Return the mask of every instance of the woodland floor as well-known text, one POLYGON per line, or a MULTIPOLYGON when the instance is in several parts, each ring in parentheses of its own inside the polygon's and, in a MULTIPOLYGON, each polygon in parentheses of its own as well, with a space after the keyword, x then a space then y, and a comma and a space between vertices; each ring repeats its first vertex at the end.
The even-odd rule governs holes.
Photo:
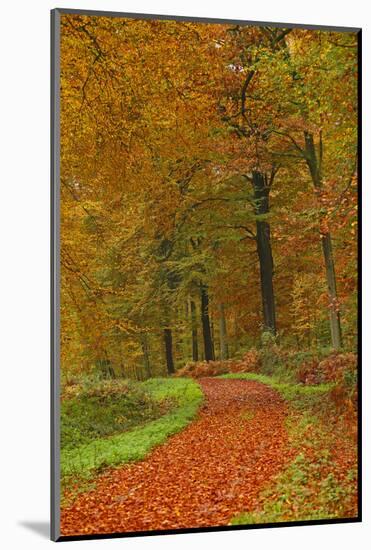
POLYGON ((206 398, 198 418, 185 429, 151 452, 145 460, 107 471, 98 478, 94 489, 79 496, 72 505, 61 511, 61 533, 66 536, 70 535, 176 529, 228 525, 233 515, 255 509, 261 492, 293 457, 293 452, 290 448, 285 423, 288 412, 287 405, 276 391, 259 382, 248 380, 205 378, 199 381, 206 398))

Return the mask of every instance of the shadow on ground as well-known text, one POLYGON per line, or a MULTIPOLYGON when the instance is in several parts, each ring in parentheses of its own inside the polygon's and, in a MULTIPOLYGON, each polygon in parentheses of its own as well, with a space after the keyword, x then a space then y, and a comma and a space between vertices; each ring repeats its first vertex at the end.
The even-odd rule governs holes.
POLYGON ((49 540, 50 534, 50 526, 49 522, 27 521, 21 521, 17 523, 23 527, 30 530, 39 535, 43 538, 48 538, 49 540))

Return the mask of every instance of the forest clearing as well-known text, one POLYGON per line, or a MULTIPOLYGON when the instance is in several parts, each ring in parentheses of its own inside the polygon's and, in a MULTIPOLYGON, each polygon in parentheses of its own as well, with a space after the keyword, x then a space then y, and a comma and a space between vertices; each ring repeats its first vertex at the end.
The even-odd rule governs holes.
POLYGON ((246 25, 147 20, 65 14, 61 16, 61 180, 60 199, 61 233, 61 533, 65 536, 352 518, 358 518, 358 328, 357 43, 357 33, 246 25))

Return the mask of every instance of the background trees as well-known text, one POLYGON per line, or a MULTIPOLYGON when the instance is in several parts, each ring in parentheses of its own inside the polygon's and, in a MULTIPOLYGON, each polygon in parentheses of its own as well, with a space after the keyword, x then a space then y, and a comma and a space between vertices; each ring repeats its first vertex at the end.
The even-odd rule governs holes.
POLYGON ((62 361, 64 374, 98 368, 111 376, 125 375, 140 378, 173 371, 191 360, 225 358, 247 348, 260 345, 261 331, 271 331, 287 346, 313 346, 354 347, 356 335, 356 245, 357 203, 356 180, 356 35, 313 31, 62 15, 61 104, 61 163, 62 361))

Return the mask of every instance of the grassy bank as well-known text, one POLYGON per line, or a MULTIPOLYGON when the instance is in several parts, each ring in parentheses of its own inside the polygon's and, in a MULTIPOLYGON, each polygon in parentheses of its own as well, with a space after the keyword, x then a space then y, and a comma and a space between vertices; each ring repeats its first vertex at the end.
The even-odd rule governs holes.
POLYGON ((156 399, 143 385, 133 381, 125 380, 118 380, 98 381, 94 380, 84 380, 82 384, 73 389, 73 395, 62 400, 61 407, 61 447, 63 451, 72 450, 82 445, 90 443, 98 439, 118 434, 162 416, 173 404, 170 399, 156 399))

